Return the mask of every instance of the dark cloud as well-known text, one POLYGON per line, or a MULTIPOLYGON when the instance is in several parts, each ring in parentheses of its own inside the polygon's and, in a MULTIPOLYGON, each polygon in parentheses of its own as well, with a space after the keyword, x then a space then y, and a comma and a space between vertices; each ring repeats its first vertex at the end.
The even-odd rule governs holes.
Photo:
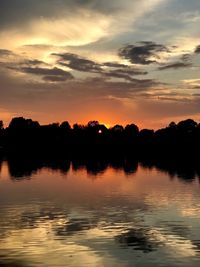
POLYGON ((52 55, 59 57, 59 59, 57 62, 59 65, 68 67, 74 70, 80 71, 82 72, 86 72, 99 74, 105 77, 124 79, 127 81, 131 81, 131 82, 135 80, 132 76, 137 75, 146 75, 147 73, 146 71, 128 66, 127 65, 114 62, 108 62, 100 64, 88 59, 81 57, 78 55, 69 53, 59 54, 53 53, 52 55), (108 69, 102 68, 104 67, 108 67, 108 69))
POLYGON ((8 56, 12 54, 13 54, 12 51, 4 49, 0 49, 0 56, 8 56))
POLYGON ((131 76, 132 75, 144 75, 148 74, 148 72, 144 70, 138 68, 134 68, 128 65, 122 64, 115 62, 105 62, 107 63, 103 63, 102 66, 105 66, 110 68, 111 70, 109 71, 110 75, 112 73, 117 73, 129 75, 131 76))
MULTIPOLYGON (((133 1, 129 0, 124 1, 118 0, 113 1, 101 0, 102 1, 96 0, 41 0, 43 1, 35 0, 0 0, 0 28, 9 28, 19 26, 23 26, 27 23, 33 20, 42 19, 40 18, 49 19, 66 18, 66 15, 70 15, 75 14, 80 10, 89 10, 95 13, 99 13, 107 15, 116 13, 120 12, 124 9, 128 9, 131 2, 133 1)), ((138 5, 137 1, 135 1, 135 5, 138 5)))
POLYGON ((57 56, 61 59, 58 60, 59 65, 66 66, 70 68, 78 71, 87 72, 99 72, 103 69, 101 69, 101 65, 85 58, 79 56, 75 54, 68 53, 60 54, 53 53, 52 55, 57 56))
POLYGON ((127 68, 127 65, 118 63, 116 62, 107 62, 103 63, 103 66, 114 68, 127 68))
POLYGON ((162 84, 158 81, 154 79, 132 79, 132 83, 131 84, 135 86, 137 89, 137 87, 144 88, 144 89, 147 88, 157 87, 157 86, 162 84))
POLYGON ((35 75, 44 76, 44 79, 50 81, 64 81, 73 79, 73 77, 71 73, 58 68, 50 68, 32 67, 23 67, 19 68, 13 68, 13 69, 24 73, 31 74, 35 75))
POLYGON ((43 79, 44 81, 51 82, 66 82, 64 81, 69 80, 69 78, 65 76, 52 76, 48 75, 50 76, 44 76, 43 79))
POLYGON ((171 64, 161 66, 157 69, 161 70, 174 69, 179 69, 188 67, 192 67, 192 63, 186 62, 176 62, 171 64))
POLYGON ((197 54, 200 54, 200 45, 198 45, 195 50, 196 55, 197 54))
POLYGON ((181 60, 185 62, 191 61, 192 59, 192 54, 187 53, 187 54, 182 55, 181 60))
POLYGON ((135 75, 146 75, 147 73, 148 72, 140 69, 134 68, 127 68, 129 67, 122 69, 116 69, 112 71, 114 71, 122 74, 135 75))
POLYGON ((131 63, 136 64, 148 65, 153 63, 157 63, 157 59, 159 59, 158 53, 163 52, 170 52, 168 48, 165 46, 161 44, 157 44, 153 42, 140 42, 136 45, 127 45, 119 50, 119 56, 130 61, 131 63))
MULTIPOLYGON (((200 94, 192 94, 192 96, 195 96, 200 97, 200 94)), ((200 89, 200 85, 199 88, 197 89, 200 89)))
POLYGON ((35 66, 36 65, 46 64, 46 63, 40 60, 35 59, 31 59, 29 60, 25 60, 24 64, 25 63, 26 64, 35 66))
POLYGON ((124 79, 131 82, 134 82, 136 79, 133 78, 133 75, 146 75, 147 73, 148 72, 138 70, 120 69, 115 69, 117 70, 112 70, 105 72, 104 72, 101 74, 107 77, 115 78, 119 78, 124 79))
POLYGON ((191 102, 190 98, 184 97, 186 98, 180 97, 182 98, 178 97, 177 98, 175 97, 162 97, 158 96, 158 99, 161 100, 166 101, 170 101, 171 102, 172 101, 180 103, 181 102, 185 103, 190 102, 191 102))
MULTIPOLYGON (((2 56, 2 60, 0 61, 0 65, 2 72, 3 70, 7 72, 8 72, 8 69, 11 74, 10 70, 11 71, 16 71, 38 75, 43 75, 43 71, 45 75, 47 71, 48 72, 52 72, 51 73, 52 76, 56 69, 48 69, 50 68, 49 64, 48 64, 43 61, 36 59, 28 59, 13 53, 9 51, 9 52, 8 56, 6 51, 5 54, 4 52, 5 56, 2 56), (45 68, 48 66, 49 66, 49 68, 45 68)), ((66 76, 65 73, 61 73, 62 70, 60 68, 59 74, 57 75, 66 76)))
POLYGON ((24 22, 28 22, 36 18, 46 18, 55 17, 59 16, 59 14, 64 6, 64 0, 57 1, 49 0, 37 1, 39 0, 1 0, 0 3, 0 28, 15 27, 17 26, 15 25, 24 26, 24 22))

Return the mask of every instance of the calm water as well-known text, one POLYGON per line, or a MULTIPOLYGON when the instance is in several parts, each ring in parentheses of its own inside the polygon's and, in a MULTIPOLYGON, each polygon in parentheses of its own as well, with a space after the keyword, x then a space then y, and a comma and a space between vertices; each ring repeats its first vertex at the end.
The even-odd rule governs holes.
POLYGON ((67 162, 62 164, 62 168, 55 166, 38 168, 34 165, 27 167, 26 163, 18 164, 1 162, 0 186, 0 266, 20 267, 31 266, 40 267, 70 266, 77 267, 82 266, 102 267, 167 266, 200 266, 200 188, 199 179, 194 170, 192 176, 187 173, 169 175, 168 173, 155 168, 145 168, 140 165, 129 166, 128 171, 119 167, 114 168, 109 166, 103 170, 97 166, 89 171, 84 165, 78 167, 67 162))

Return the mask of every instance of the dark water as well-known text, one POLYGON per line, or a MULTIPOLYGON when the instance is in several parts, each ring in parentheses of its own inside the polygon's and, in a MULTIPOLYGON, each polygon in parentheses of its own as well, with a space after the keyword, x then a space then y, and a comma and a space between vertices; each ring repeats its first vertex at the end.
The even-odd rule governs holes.
POLYGON ((1 163, 0 185, 0 266, 19 267, 31 266, 40 267, 70 266, 77 267, 81 266, 104 267, 164 266, 168 267, 179 266, 200 266, 200 185, 197 173, 192 169, 188 172, 170 174, 154 167, 150 168, 134 165, 132 169, 129 164, 128 172, 125 168, 107 166, 106 168, 90 167, 90 172, 84 165, 77 168, 75 164, 62 164, 62 168, 50 166, 37 168, 34 164, 31 168, 27 167, 27 163, 15 164, 5 162, 1 163))

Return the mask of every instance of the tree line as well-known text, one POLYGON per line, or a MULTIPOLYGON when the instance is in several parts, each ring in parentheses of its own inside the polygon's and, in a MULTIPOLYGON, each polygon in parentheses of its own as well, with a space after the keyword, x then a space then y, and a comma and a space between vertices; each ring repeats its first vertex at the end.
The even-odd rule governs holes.
POLYGON ((100 156, 104 157, 111 156, 115 156, 132 155, 133 157, 149 155, 165 156, 186 155, 195 156, 198 152, 200 148, 200 124, 191 119, 187 119, 176 123, 172 122, 166 127, 158 130, 146 129, 139 129, 137 125, 133 123, 125 126, 120 125, 116 125, 108 129, 105 125, 101 124, 97 121, 89 121, 87 125, 74 124, 72 127, 67 120, 61 123, 53 123, 46 125, 40 125, 39 122, 21 117, 16 117, 11 120, 8 127, 4 127, 3 122, 0 120, 0 154, 3 155, 52 155, 59 158, 61 155, 76 156, 100 156))

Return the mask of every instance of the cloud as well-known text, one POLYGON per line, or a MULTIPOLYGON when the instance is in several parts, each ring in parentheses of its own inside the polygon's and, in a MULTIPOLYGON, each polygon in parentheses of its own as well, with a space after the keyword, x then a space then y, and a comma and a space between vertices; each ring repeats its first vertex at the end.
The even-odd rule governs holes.
POLYGON ((162 66, 161 66, 157 69, 161 70, 174 69, 179 69, 188 67, 192 67, 192 63, 184 62, 176 62, 174 63, 162 66))
POLYGON ((61 59, 58 60, 59 65, 66 66, 74 70, 85 72, 100 72, 102 71, 101 66, 100 64, 94 62, 94 61, 87 59, 84 58, 74 54, 69 53, 59 54, 54 53, 51 55, 57 56, 61 59))
POLYGON ((136 80, 132 77, 135 75, 146 75, 147 73, 146 71, 136 68, 131 67, 127 65, 114 62, 98 63, 88 59, 79 56, 79 55, 68 53, 58 54, 60 53, 53 53, 52 55, 59 57, 59 60, 56 62, 61 66, 63 66, 71 68, 73 70, 79 71, 83 72, 94 73, 101 75, 108 78, 117 78, 126 80, 132 82, 136 80))
MULTIPOLYGON (((9 55, 11 54, 13 56, 5 56, 3 61, 0 62, 0 66, 6 70, 15 71, 12 75, 16 75, 16 71, 19 72, 31 75, 40 76, 44 76, 43 79, 45 81, 57 82, 61 82, 72 79, 74 78, 70 72, 63 67, 67 67, 69 69, 85 73, 87 73, 84 77, 87 78, 87 74, 96 74, 98 78, 101 76, 105 79, 122 79, 129 82, 136 82, 133 76, 138 75, 146 75, 147 71, 128 65, 117 62, 107 62, 99 63, 85 57, 76 54, 70 53, 52 53, 49 55, 56 57, 56 61, 50 61, 47 63, 41 60, 34 58, 27 58, 25 54, 19 55, 10 51, 9 50, 9 55), (59 65, 59 67, 55 67, 55 64, 59 65)), ((2 50, 2 54, 6 55, 8 54, 7 50, 2 50)), ((84 78, 78 73, 76 79, 84 78)))
POLYGON ((195 50, 196 55, 197 54, 200 54, 200 45, 198 45, 195 50))
POLYGON ((123 64, 115 62, 106 62, 102 64, 104 65, 103 66, 114 68, 127 68, 127 65, 125 64, 123 64))
POLYGON ((170 52, 168 48, 165 46, 161 44, 158 44, 154 42, 149 42, 151 41, 147 42, 140 42, 136 45, 128 45, 124 47, 119 50, 119 56, 129 61, 133 64, 137 64, 148 65, 153 63, 157 63, 157 61, 159 58, 159 53, 165 52, 169 53, 170 52))
POLYGON ((28 59, 24 61, 23 64, 32 65, 36 65, 47 64, 45 62, 37 59, 28 59))
POLYGON ((20 47, 24 47, 28 45, 34 45, 50 47, 55 46, 61 47, 62 46, 78 46, 85 45, 90 43, 95 42, 104 37, 108 36, 108 29, 111 23, 112 18, 97 13, 95 14, 90 11, 84 10, 78 10, 74 13, 64 14, 66 15, 62 17, 58 17, 46 18, 43 16, 32 18, 32 20, 29 20, 17 28, 17 24, 12 27, 7 27, 0 32, 0 40, 2 48, 17 49, 20 47))
POLYGON ((115 62, 106 62, 101 64, 103 65, 101 66, 108 67, 109 69, 108 74, 116 73, 120 74, 124 75, 123 74, 131 76, 134 75, 145 75, 149 73, 147 71, 140 68, 138 68, 128 65, 115 62))
POLYGON ((111 1, 103 0, 61 0, 57 1, 53 0, 41 0, 43 1, 35 0, 0 0, 0 27, 8 27, 24 25, 25 22, 38 18, 43 17, 46 19, 62 17, 68 15, 77 13, 77 11, 82 10, 88 10, 93 14, 97 13, 109 16, 116 14, 118 15, 125 12, 125 13, 129 12, 133 15, 140 14, 152 8, 156 5, 163 1, 161 0, 151 0, 151 3, 147 3, 146 0, 135 1, 129 0, 124 1, 120 0, 111 1))
POLYGON ((87 88, 87 94, 93 96, 98 96, 96 95, 103 97, 111 96, 125 98, 132 97, 137 93, 141 94, 139 93, 145 92, 152 89, 153 88, 157 88, 161 87, 161 84, 157 81, 153 79, 132 79, 132 80, 128 82, 124 81, 120 81, 108 80, 107 79, 103 77, 98 77, 100 78, 90 78, 83 80, 84 81, 74 83, 75 88, 77 88, 77 92, 81 88, 87 88))
POLYGON ((0 57, 4 56, 8 56, 12 54, 12 51, 5 49, 0 49, 0 57))
POLYGON ((52 75, 54 76, 47 75, 49 76, 44 76, 43 79, 44 81, 51 82, 66 82, 64 81, 68 80, 73 78, 69 78, 65 76, 58 76, 52 75))
POLYGON ((200 79, 184 79, 186 80, 182 80, 183 85, 187 88, 194 89, 199 89, 200 87, 200 79))
POLYGON ((31 74, 35 75, 44 76, 44 80, 49 81, 64 81, 73 79, 73 75, 69 72, 63 70, 55 67, 54 68, 50 68, 32 67, 23 67, 19 68, 13 68, 13 69, 27 74, 31 74))
POLYGON ((126 68, 119 69, 115 69, 114 71, 119 73, 133 75, 146 75, 147 73, 147 71, 140 69, 127 66, 126 68))
POLYGON ((22 46, 28 45, 65 46, 70 46, 77 47, 97 42, 103 39, 110 40, 133 27, 138 19, 142 18, 146 13, 151 11, 161 3, 167 0, 151 0, 151 2, 144 0, 137 1, 128 0, 124 1, 120 0, 111 1, 101 0, 102 1, 94 0, 60 0, 56 1, 52 0, 45 0, 41 1, 37 0, 2 0, 0 3, 0 42, 2 47, 16 49, 22 46))
MULTIPOLYGON (((119 101, 123 107, 135 106, 138 102, 138 110, 127 109, 126 118, 140 117, 145 120, 145 115, 152 123, 159 115, 161 122, 164 116, 170 115, 170 107, 174 107, 174 115, 179 115, 184 106, 180 104, 180 110, 176 110, 176 105, 190 99, 191 94, 198 92, 200 85, 197 81, 198 75, 198 67, 190 67, 199 65, 200 42, 198 24, 198 12, 200 5, 197 0, 184 0, 181 6, 178 0, 173 1, 161 0, 117 0, 113 1, 103 0, 13 0, 0 0, 0 41, 1 45, 0 54, 0 83, 1 90, 0 101, 2 108, 11 112, 19 111, 19 116, 22 109, 27 112, 42 112, 44 117, 50 118, 49 107, 52 111, 52 118, 63 117, 68 113, 71 120, 78 119, 77 110, 81 110, 79 114, 83 119, 85 109, 90 114, 94 111, 101 113, 105 110, 105 99, 109 99, 106 105, 107 110, 114 108, 111 118, 123 113, 119 106, 119 101), (161 70, 178 69, 172 76, 170 72, 155 71, 155 67, 161 70), (182 78, 193 80, 188 83, 181 83, 182 78), (177 95, 173 96, 171 92, 177 87, 177 95), (161 95, 165 88, 169 95, 161 95), (151 40, 148 42, 137 42, 141 40, 151 40), (73 103, 80 103, 75 108, 73 103), (182 91, 187 92, 184 97, 182 91), (99 100, 99 107, 95 106, 99 100), (167 83, 172 82, 167 88, 167 83), (151 113, 151 108, 156 111, 151 113), (166 114, 161 113, 165 110, 166 114), (143 117, 139 116, 144 113, 143 117)), ((192 107, 194 100, 187 102, 188 111, 184 113, 197 112, 199 105, 195 103, 195 111, 192 107)), ((193 97, 197 97, 197 93, 193 97)))
POLYGON ((184 54, 181 56, 181 60, 185 62, 191 62, 193 54, 191 53, 186 53, 188 54, 184 54))
MULTIPOLYGON (((103 76, 113 78, 118 78, 126 80, 131 82, 140 81, 140 80, 133 78, 133 75, 143 75, 147 74, 147 72, 134 70, 130 70, 116 69, 117 70, 112 70, 105 72, 102 73, 103 76)), ((141 80, 145 83, 146 80, 141 80)), ((150 81, 149 79, 148 81, 150 81)))

